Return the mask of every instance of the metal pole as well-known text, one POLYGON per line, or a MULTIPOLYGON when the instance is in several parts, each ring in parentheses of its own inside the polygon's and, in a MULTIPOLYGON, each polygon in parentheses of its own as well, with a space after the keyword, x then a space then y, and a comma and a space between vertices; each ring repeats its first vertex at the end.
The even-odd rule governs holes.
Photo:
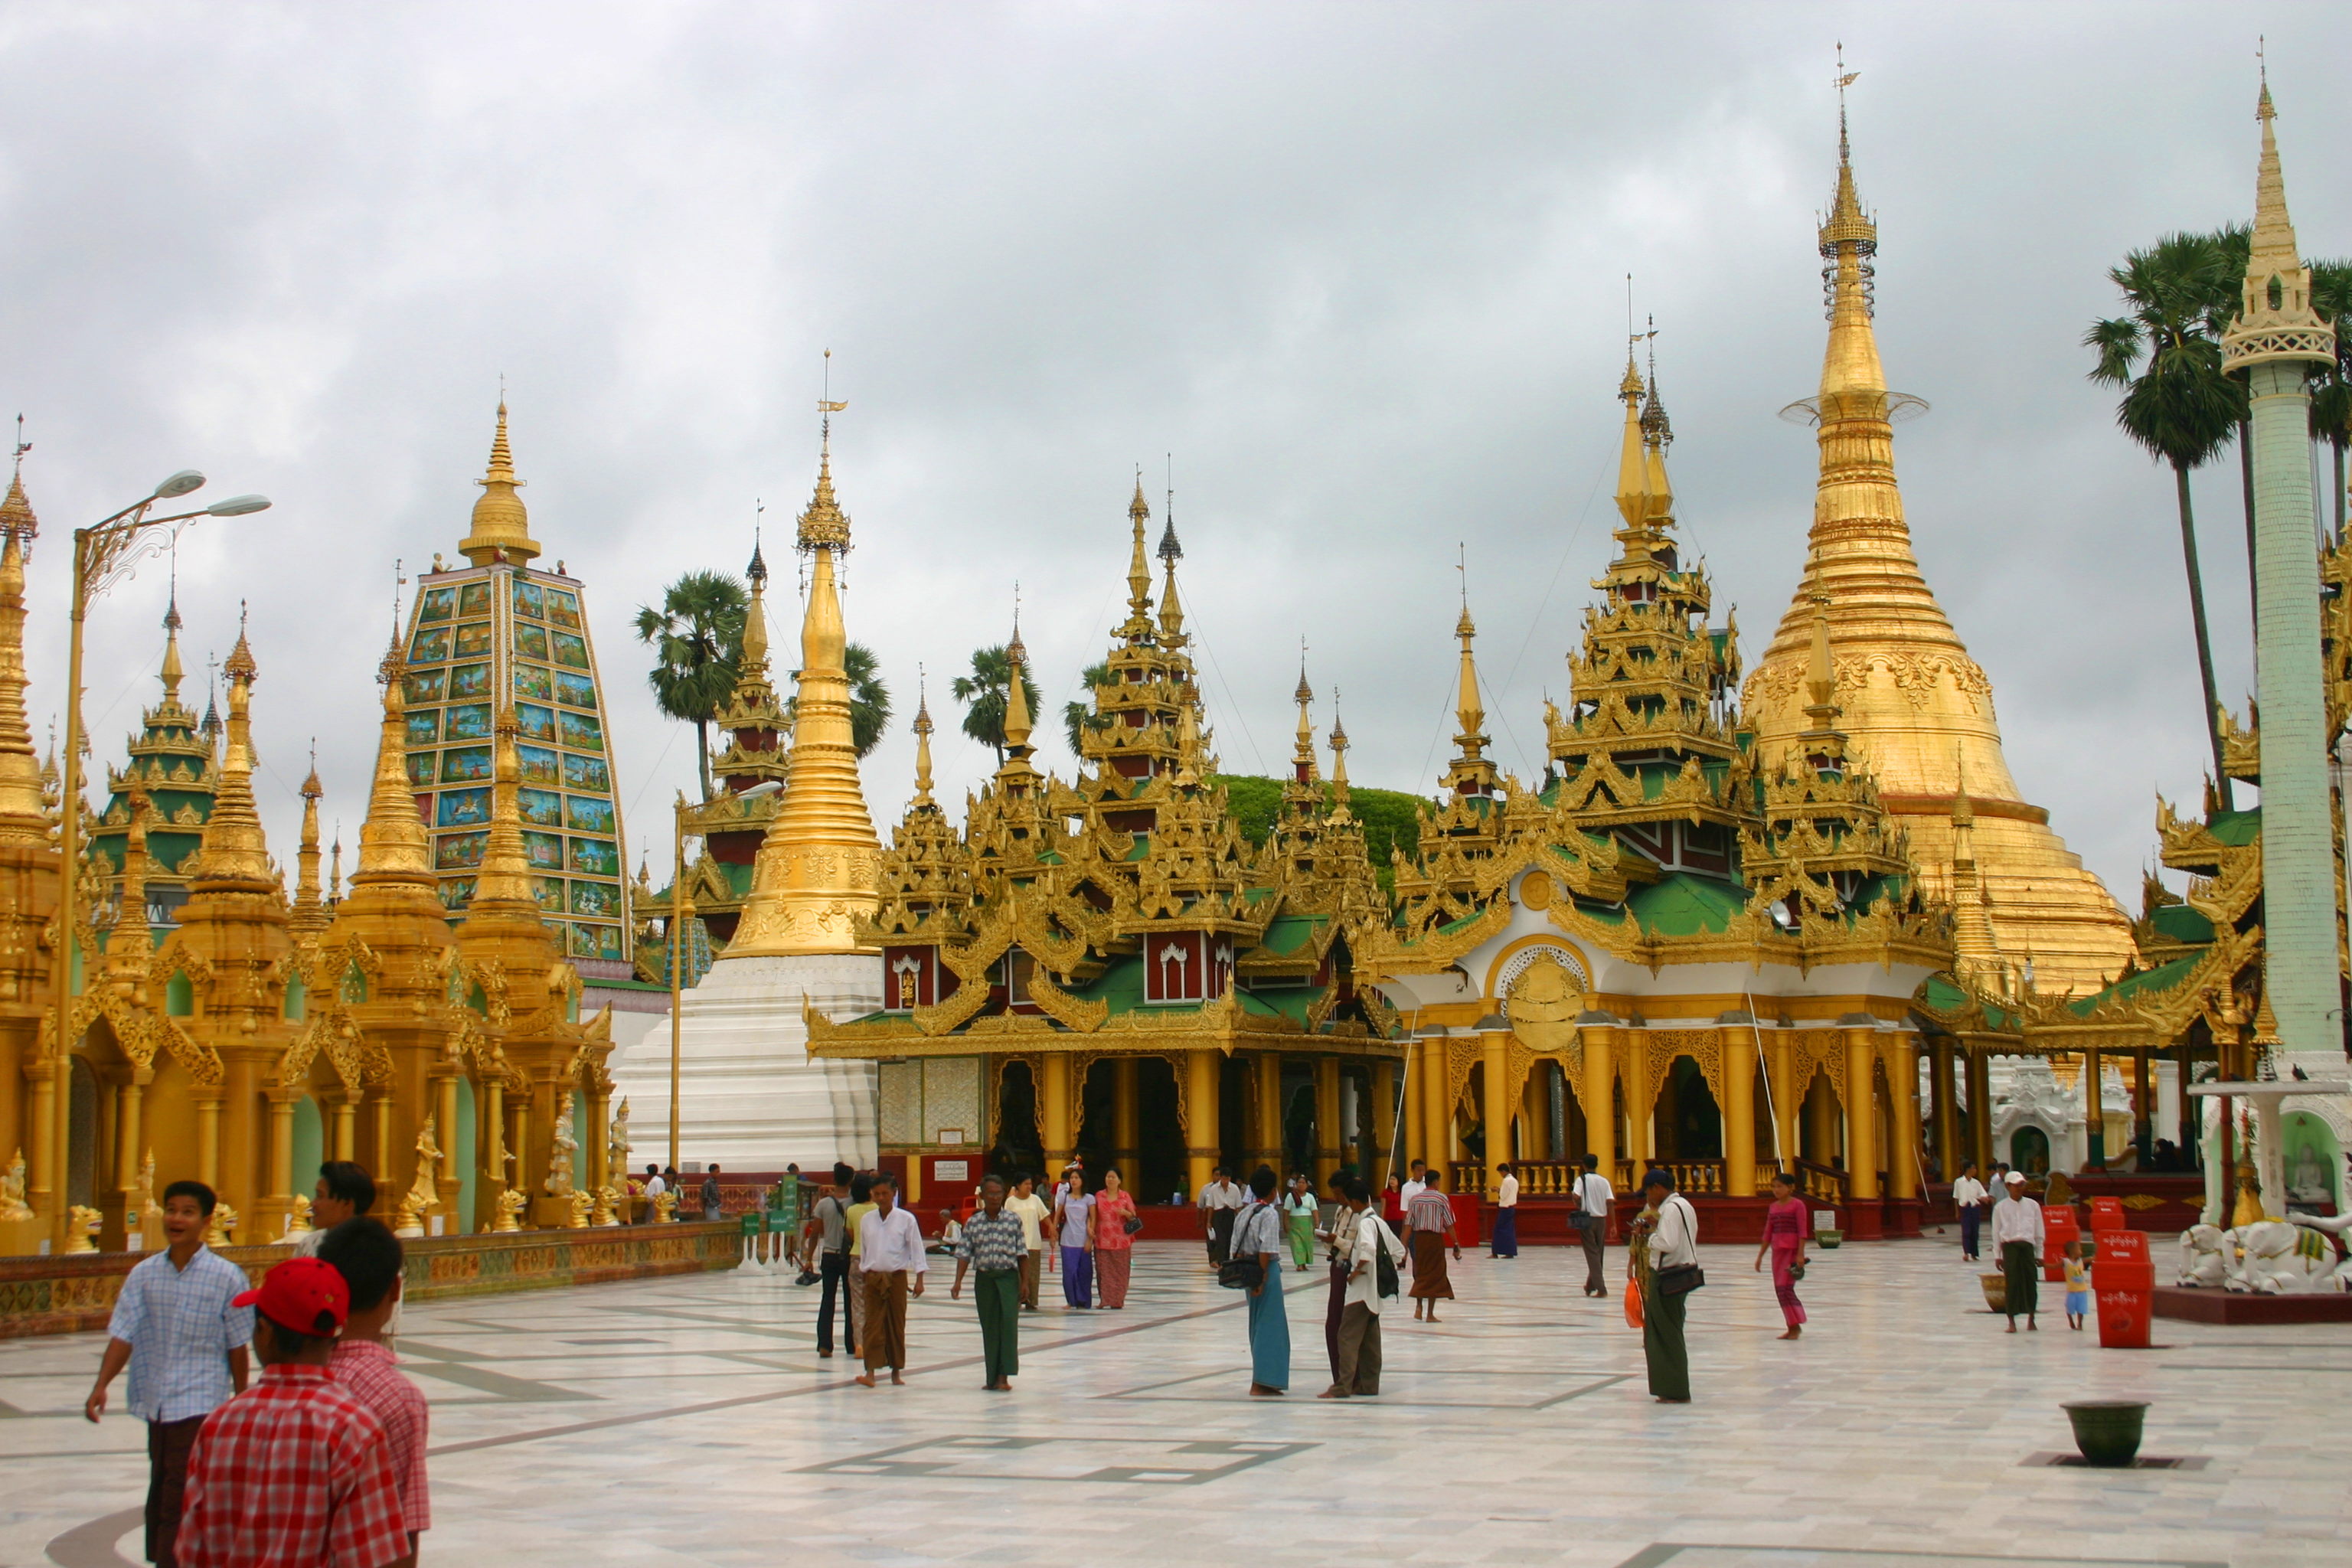
POLYGON ((677 1170, 679 1158, 681 1053, 681 979, 685 951, 684 924, 686 906, 685 881, 685 804, 682 794, 674 809, 675 861, 670 925, 670 1107, 667 1169, 677 1170))
POLYGON ((61 856, 58 916, 59 942, 53 954, 55 1022, 51 1067, 54 1081, 50 1139, 51 1250, 62 1254, 68 1239, 68 1189, 69 1164, 72 973, 76 940, 77 864, 79 854, 80 712, 89 559, 97 530, 76 530, 69 616, 68 683, 66 704, 65 755, 61 770, 61 856))

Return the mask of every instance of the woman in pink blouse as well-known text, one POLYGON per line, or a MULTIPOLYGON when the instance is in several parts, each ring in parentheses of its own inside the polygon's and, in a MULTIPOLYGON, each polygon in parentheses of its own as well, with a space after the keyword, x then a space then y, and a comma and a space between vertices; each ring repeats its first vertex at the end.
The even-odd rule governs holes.
POLYGON ((1102 1307, 1108 1310, 1123 1309, 1129 1282, 1133 1238, 1128 1227, 1138 1213, 1133 1198, 1124 1189, 1120 1173, 1114 1166, 1104 1173, 1104 1185, 1097 1196, 1093 1213, 1095 1260, 1102 1307))
POLYGON ((1787 1327, 1780 1340, 1798 1340, 1808 1316, 1795 1291, 1795 1282, 1803 1268, 1807 1217, 1803 1202, 1796 1196, 1795 1177, 1786 1170, 1776 1172, 1771 1180, 1772 1196, 1755 1267, 1760 1272, 1768 1251, 1771 1260, 1773 1283, 1787 1327))

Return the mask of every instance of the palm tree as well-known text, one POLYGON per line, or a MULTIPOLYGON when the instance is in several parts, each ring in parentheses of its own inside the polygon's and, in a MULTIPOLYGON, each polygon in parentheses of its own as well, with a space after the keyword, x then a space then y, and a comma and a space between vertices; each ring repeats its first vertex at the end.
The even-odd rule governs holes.
POLYGON ((729 574, 707 571, 688 573, 667 588, 660 608, 641 606, 635 624, 639 641, 656 649, 656 662, 648 673, 648 683, 663 713, 695 726, 700 782, 705 800, 712 794, 708 726, 731 693, 736 680, 748 601, 742 583, 729 574))
POLYGON ((2226 247, 2217 235, 2176 233, 2132 254, 2108 274, 2125 298, 2126 314, 2095 321, 2082 341, 2098 355, 2090 379, 2124 389, 2116 421, 2129 437, 2172 468, 2204 704, 2202 725, 2211 746, 2214 781, 2221 808, 2231 809, 2231 785, 2223 767, 2219 706, 2199 562, 2189 479, 2189 471, 2213 458, 2234 437, 2245 398, 2244 388, 2224 375, 2211 303, 2229 275, 2226 247))
MULTIPOLYGON (((852 690, 850 701, 854 743, 857 757, 864 758, 878 743, 893 710, 890 691, 879 674, 877 657, 867 646, 851 641, 845 646, 843 666, 852 690)), ((786 701, 786 717, 797 719, 797 695, 786 701)))
POLYGON ((2314 309, 2336 327, 2334 363, 2319 371, 2312 382, 2311 431, 2314 438, 2328 443, 2333 458, 2334 532, 2340 539, 2347 526, 2347 448, 2352 445, 2352 260, 2311 261, 2314 309))
MULTIPOLYGON (((971 675, 956 677, 950 685, 950 695, 967 706, 961 727, 968 736, 993 748, 1001 765, 1004 755, 1004 719, 1012 666, 1007 646, 1000 644, 973 651, 971 675)), ((1024 666, 1021 676, 1024 699, 1033 716, 1037 711, 1041 700, 1038 687, 1024 666)))
MULTIPOLYGON (((1110 718, 1094 713, 1088 700, 1073 700, 1065 705, 1063 716, 1073 756, 1082 756, 1082 738, 1087 731, 1099 731, 1110 727, 1110 718)), ((1113 679, 1108 664, 1104 662, 1087 667, 1081 674, 1081 683, 1091 697, 1096 688, 1109 684, 1113 679)))
MULTIPOLYGON (((2214 249, 2213 265, 2204 279, 2206 334, 2219 343, 2242 308, 2241 289, 2251 260, 2251 227, 2245 225, 2228 225, 2209 236, 2214 249)), ((2239 405, 2235 424, 2247 556, 2251 620, 2259 621, 2259 595, 2255 567, 2255 524, 2252 447, 2251 405, 2245 384, 2232 378, 2230 384, 2238 390, 2239 405)))

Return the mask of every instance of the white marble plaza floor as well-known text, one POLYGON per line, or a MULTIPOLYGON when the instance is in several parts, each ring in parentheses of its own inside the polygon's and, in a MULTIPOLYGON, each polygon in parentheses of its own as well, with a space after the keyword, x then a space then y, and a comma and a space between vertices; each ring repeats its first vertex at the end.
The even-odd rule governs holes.
MULTIPOLYGON (((1617 1568, 1894 1568, 1921 1563, 2332 1565, 2352 1563, 2352 1328, 2236 1330, 2159 1321, 2157 1352, 2105 1352, 2053 1312, 2037 1334, 2005 1337, 1948 1241, 1854 1246, 1823 1256, 1804 1288, 1813 1324, 1801 1342, 1782 1343, 1770 1289, 1741 1250, 1706 1249, 1709 1282, 1689 1314, 1696 1403, 1663 1407, 1644 1393, 1641 1346, 1616 1303, 1580 1298, 1580 1266, 1557 1247, 1456 1265, 1457 1300, 1434 1328, 1391 1314, 1382 1398, 1324 1403, 1323 1281, 1287 1276, 1295 1383, 1286 1400, 1251 1399, 1239 1297, 1215 1289, 1193 1247, 1144 1247, 1126 1311, 1075 1313, 1057 1307, 1026 1316, 1017 1393, 983 1394, 971 1304, 945 1300, 946 1273, 913 1309, 908 1386, 858 1389, 851 1364, 814 1354, 814 1293, 774 1274, 727 1274, 424 1306, 407 1313, 403 1355, 434 1404, 432 1560, 504 1563, 696 1565, 1160 1564, 1554 1563, 1617 1568), (2097 1471, 2033 1462, 2070 1447, 2060 1401, 2087 1395, 2151 1399, 2147 1454, 2187 1460, 2182 1468, 2097 1471)), ((121 1415, 92 1427, 78 1414, 101 1346, 91 1335, 0 1342, 0 1564, 98 1568, 138 1561, 143 1431, 121 1415)))

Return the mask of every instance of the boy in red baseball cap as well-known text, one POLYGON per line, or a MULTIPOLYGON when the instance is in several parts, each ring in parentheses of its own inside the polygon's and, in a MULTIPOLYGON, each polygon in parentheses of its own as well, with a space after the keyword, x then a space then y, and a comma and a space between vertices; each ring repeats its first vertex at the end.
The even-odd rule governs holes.
POLYGON ((341 1273, 319 1258, 297 1257, 273 1266, 258 1288, 235 1298, 235 1305, 256 1309, 254 1349, 264 1369, 257 1385, 213 1412, 199 1434, 190 1458, 185 1505, 175 1550, 181 1568, 408 1568, 415 1561, 387 1455, 383 1428, 370 1410, 333 1380, 328 1363, 348 1313, 349 1293, 341 1273))

